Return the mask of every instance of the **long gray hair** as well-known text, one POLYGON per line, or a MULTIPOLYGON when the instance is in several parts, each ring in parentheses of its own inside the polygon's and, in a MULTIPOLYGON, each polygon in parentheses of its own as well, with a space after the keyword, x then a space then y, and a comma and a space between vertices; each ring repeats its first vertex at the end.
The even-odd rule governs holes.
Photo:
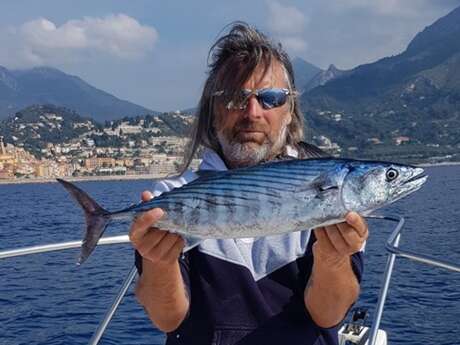
MULTIPOLYGON (((263 33, 243 22, 235 22, 230 24, 231 28, 227 34, 219 38, 210 49, 208 56, 208 63, 209 71, 198 106, 195 121, 192 128, 191 143, 185 151, 182 171, 186 170, 200 146, 209 148, 222 155, 221 147, 217 138, 214 126, 216 108, 214 92, 224 89, 231 99, 238 93, 242 86, 250 77, 258 66, 263 68, 264 75, 275 61, 280 63, 285 72, 289 89, 295 93, 295 85, 292 65, 288 56, 280 44, 270 41, 263 33)), ((287 128, 286 143, 296 148, 298 144, 303 138, 303 118, 297 98, 293 96, 289 97, 292 119, 287 128)))

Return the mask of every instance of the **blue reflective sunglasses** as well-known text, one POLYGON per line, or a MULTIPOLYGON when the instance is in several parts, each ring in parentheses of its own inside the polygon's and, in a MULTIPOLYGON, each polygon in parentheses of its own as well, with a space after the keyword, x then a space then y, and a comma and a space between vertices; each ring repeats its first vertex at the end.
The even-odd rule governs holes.
MULTIPOLYGON (((262 89, 251 90, 249 89, 242 89, 235 99, 230 99, 226 105, 226 108, 230 110, 242 110, 246 109, 249 99, 253 94, 263 109, 272 109, 281 106, 285 104, 287 100, 289 95, 296 95, 297 93, 289 90, 285 88, 264 88, 262 89)), ((214 96, 225 96, 226 94, 224 90, 218 91, 212 94, 214 96)))

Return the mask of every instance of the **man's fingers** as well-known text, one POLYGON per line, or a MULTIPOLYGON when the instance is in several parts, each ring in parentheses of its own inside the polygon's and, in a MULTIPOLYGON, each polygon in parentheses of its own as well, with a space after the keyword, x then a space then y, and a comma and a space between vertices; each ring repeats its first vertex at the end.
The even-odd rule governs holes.
POLYGON ((142 191, 141 198, 143 202, 148 201, 153 198, 153 194, 149 191, 144 191, 143 193, 142 191))
POLYGON ((355 212, 349 212, 346 216, 345 220, 350 226, 356 230, 360 237, 364 237, 367 238, 368 226, 366 220, 357 213, 355 212))
POLYGON ((344 238, 343 237, 337 225, 331 225, 326 227, 326 234, 328 237, 331 243, 335 249, 338 253, 343 254, 347 253, 348 249, 348 245, 344 238))
POLYGON ((135 246, 136 248, 141 254, 142 255, 149 252, 152 248, 156 247, 161 241, 168 233, 167 231, 159 230, 160 229, 149 228, 149 230, 135 246))
MULTIPOLYGON (((161 209, 153 209, 149 211, 136 216, 130 230, 130 240, 133 242, 141 238, 148 232, 150 227, 162 216, 161 209)), ((142 202, 148 201, 154 197, 150 191, 144 191, 141 195, 142 202)))
POLYGON ((355 229, 346 223, 338 223, 337 227, 342 236, 344 240, 352 251, 355 252, 360 250, 364 241, 364 240, 359 234, 356 229, 355 229))
MULTIPOLYGON (((177 259, 183 247, 182 241, 179 235, 169 233, 169 232, 153 228, 152 226, 165 214, 160 208, 156 208, 146 212, 145 212, 135 219, 131 226, 129 234, 130 240, 134 246, 143 257, 153 262, 166 261, 170 262, 177 259)), ((148 191, 144 191, 141 196, 142 200, 145 202, 151 200, 153 197, 152 193, 148 191)))
POLYGON ((181 236, 178 236, 178 238, 171 249, 167 254, 167 256, 165 259, 169 262, 173 262, 177 260, 181 253, 185 245, 185 242, 181 236))
POLYGON ((140 216, 135 219, 131 226, 129 234, 130 240, 134 243, 142 239, 143 236, 149 231, 150 227, 160 219, 164 214, 164 213, 160 208, 156 208, 144 213, 140 216))
POLYGON ((321 249, 319 249, 323 252, 330 252, 328 253, 336 252, 336 250, 327 235, 325 227, 321 227, 314 230, 315 235, 318 244, 321 249))
POLYGON ((360 215, 355 212, 349 212, 346 216, 346 222, 315 229, 315 233, 317 240, 313 248, 314 255, 318 254, 322 257, 345 257, 357 252, 361 249, 368 236, 368 229, 366 221, 360 215))
POLYGON ((150 249, 148 253, 144 255, 154 262, 157 262, 161 260, 164 260, 175 244, 179 237, 179 235, 175 234, 167 233, 160 241, 157 245, 150 249))

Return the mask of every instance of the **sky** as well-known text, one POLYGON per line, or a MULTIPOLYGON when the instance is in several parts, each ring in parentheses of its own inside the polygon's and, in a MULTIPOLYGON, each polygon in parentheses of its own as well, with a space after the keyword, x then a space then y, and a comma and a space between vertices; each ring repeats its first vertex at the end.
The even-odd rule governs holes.
POLYGON ((460 5, 460 0, 240 0, 167 1, 153 0, 39 0, 0 0, 0 65, 10 69, 23 69, 39 66, 50 66, 80 77, 92 85, 116 96, 156 111, 171 111, 195 107, 206 77, 208 50, 226 25, 236 20, 246 21, 282 44, 292 58, 299 57, 323 69, 332 64, 341 69, 348 69, 402 52, 413 37, 427 26, 460 5))

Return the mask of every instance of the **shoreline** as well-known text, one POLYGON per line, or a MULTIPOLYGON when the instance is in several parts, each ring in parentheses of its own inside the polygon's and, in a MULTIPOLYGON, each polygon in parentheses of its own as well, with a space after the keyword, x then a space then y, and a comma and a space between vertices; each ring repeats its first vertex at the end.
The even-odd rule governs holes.
POLYGON ((460 162, 454 161, 450 162, 446 162, 434 163, 425 163, 415 164, 416 166, 423 167, 430 167, 447 166, 456 166, 460 165, 460 162))
MULTIPOLYGON (((71 182, 102 181, 114 181, 121 180, 119 181, 132 180, 149 180, 147 179, 155 180, 169 177, 175 174, 167 175, 145 174, 140 174, 138 175, 117 175, 97 176, 61 177, 64 179, 71 182)), ((56 178, 21 178, 13 179, 0 179, 0 185, 24 184, 45 183, 57 183, 56 178)), ((416 166, 423 167, 430 167, 453 166, 459 166, 460 162, 441 162, 439 163, 426 163, 416 164, 416 166)))
MULTIPOLYGON (((119 175, 97 176, 86 176, 74 177, 70 176, 61 178, 65 180, 71 182, 79 182, 102 181, 110 181, 137 180, 149 180, 147 179, 156 180, 162 178, 166 178, 170 175, 141 174, 139 175, 119 175)), ((0 185, 21 184, 32 184, 53 183, 57 183, 56 178, 20 178, 16 179, 0 179, 0 185)))

